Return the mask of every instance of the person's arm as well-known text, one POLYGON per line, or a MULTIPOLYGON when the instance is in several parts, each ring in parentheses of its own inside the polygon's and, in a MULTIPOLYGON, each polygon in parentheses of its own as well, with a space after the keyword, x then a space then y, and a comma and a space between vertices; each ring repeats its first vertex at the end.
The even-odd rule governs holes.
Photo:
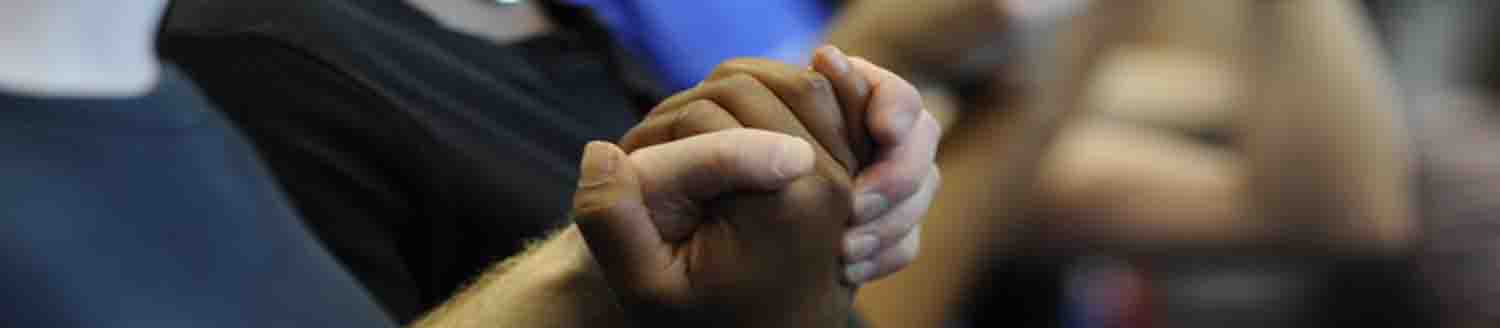
POLYGON ((963 54, 990 41, 1005 25, 1006 13, 999 2, 990 0, 943 0, 923 1, 862 0, 850 2, 831 24, 827 38, 829 42, 842 48, 851 55, 864 57, 903 76, 928 75, 937 72, 933 68, 957 61, 963 54))
POLYGON ((420 328, 507 327, 516 326, 551 327, 600 327, 627 326, 621 311, 592 258, 576 226, 569 226, 545 241, 540 241, 524 252, 498 264, 480 276, 468 287, 410 326, 420 328))
POLYGON ((1251 70, 1253 90, 1240 130, 1250 176, 1248 183, 1251 211, 1274 225, 1290 225, 1293 232, 1313 233, 1314 240, 1325 238, 1381 248, 1399 247, 1410 241, 1414 232, 1408 195, 1408 159, 1397 120, 1398 96, 1373 35, 1354 1, 1273 0, 1256 2, 1253 21, 1256 58, 1251 70))
POLYGON ((494 267, 461 292, 412 326, 452 328, 529 326, 548 327, 593 327, 628 326, 632 323, 713 323, 720 326, 769 327, 823 327, 846 318, 838 293, 825 294, 810 286, 837 286, 833 271, 839 219, 813 223, 817 236, 797 228, 757 228, 766 222, 816 222, 815 218, 843 219, 811 204, 831 204, 805 192, 823 193, 839 189, 811 188, 802 177, 812 171, 814 154, 808 144, 786 135, 717 124, 736 120, 721 109, 676 123, 646 126, 633 132, 643 134, 684 129, 703 133, 641 149, 629 155, 608 143, 591 143, 585 152, 573 211, 578 222, 529 250, 494 267), (770 203, 750 197, 761 209, 730 205, 737 213, 724 213, 722 220, 752 219, 736 223, 734 231, 712 228, 721 222, 696 218, 699 212, 725 209, 725 204, 709 205, 707 200, 736 197, 743 190, 782 190, 803 193, 794 199, 819 201, 812 203, 770 203), (801 286, 794 301, 778 303, 765 302, 766 284, 801 286), (751 245, 742 244, 720 231, 753 235, 740 237, 751 245), (647 199, 682 199, 666 207, 647 199))

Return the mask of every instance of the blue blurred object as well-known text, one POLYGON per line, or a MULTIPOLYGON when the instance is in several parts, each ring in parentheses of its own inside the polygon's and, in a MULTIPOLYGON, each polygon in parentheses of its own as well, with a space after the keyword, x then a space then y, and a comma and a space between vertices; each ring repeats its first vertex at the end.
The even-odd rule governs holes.
POLYGON ((665 1, 611 0, 567 0, 573 4, 591 8, 610 30, 616 41, 646 61, 669 90, 673 92, 691 87, 707 76, 718 63, 736 57, 764 57, 796 64, 806 64, 812 52, 822 41, 822 34, 833 13, 825 1, 813 0, 701 1, 669 0, 665 1))

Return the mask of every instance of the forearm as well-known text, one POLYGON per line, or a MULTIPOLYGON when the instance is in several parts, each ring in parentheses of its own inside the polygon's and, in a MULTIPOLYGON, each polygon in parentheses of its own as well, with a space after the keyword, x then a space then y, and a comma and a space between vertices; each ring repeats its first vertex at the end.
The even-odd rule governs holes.
POLYGON ((524 327, 595 327, 624 326, 624 318, 576 228, 570 226, 525 252, 503 262, 486 272, 462 291, 440 307, 412 325, 419 328, 524 327))
POLYGON ((937 0, 923 1, 861 0, 850 3, 832 25, 827 38, 829 43, 839 46, 851 55, 861 56, 902 76, 924 75, 934 73, 923 71, 922 67, 953 62, 964 51, 983 44, 1002 23, 1002 13, 993 0, 937 0))
POLYGON ((1250 167, 1251 204, 1259 216, 1281 225, 1290 224, 1294 232, 1314 232, 1313 238, 1327 237, 1384 247, 1401 245, 1410 238, 1411 226, 1407 193, 1407 160, 1397 120, 1397 91, 1388 75, 1375 40, 1353 1, 1278 0, 1256 2, 1254 21, 1257 55, 1250 73, 1255 74, 1253 95, 1241 126, 1244 148, 1250 167))

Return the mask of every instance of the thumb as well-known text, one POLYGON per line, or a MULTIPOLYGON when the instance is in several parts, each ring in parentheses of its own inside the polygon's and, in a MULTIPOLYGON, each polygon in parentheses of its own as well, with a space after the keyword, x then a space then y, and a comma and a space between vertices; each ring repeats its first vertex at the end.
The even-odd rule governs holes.
POLYGON ((677 241, 686 238, 697 224, 703 209, 701 205, 725 193, 744 191, 768 191, 781 189, 794 180, 812 172, 816 155, 809 143, 800 138, 763 130, 737 128, 698 135, 637 150, 631 154, 630 158, 645 194, 653 222, 666 241, 677 241))
POLYGON ((580 168, 580 176, 571 211, 572 216, 596 261, 609 281, 617 287, 629 287, 616 284, 651 280, 652 270, 663 268, 670 260, 669 255, 659 251, 667 248, 661 247, 663 242, 642 199, 640 184, 631 161, 617 146, 606 142, 594 141, 586 145, 580 168))

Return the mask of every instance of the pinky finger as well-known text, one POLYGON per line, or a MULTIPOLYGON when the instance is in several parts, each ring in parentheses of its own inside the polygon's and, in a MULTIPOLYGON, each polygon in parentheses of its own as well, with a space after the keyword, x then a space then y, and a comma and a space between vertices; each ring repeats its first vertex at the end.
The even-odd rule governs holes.
POLYGON ((904 268, 915 260, 920 250, 921 226, 917 225, 896 246, 885 250, 871 260, 857 263, 846 266, 844 278, 848 283, 856 285, 883 278, 904 268))

